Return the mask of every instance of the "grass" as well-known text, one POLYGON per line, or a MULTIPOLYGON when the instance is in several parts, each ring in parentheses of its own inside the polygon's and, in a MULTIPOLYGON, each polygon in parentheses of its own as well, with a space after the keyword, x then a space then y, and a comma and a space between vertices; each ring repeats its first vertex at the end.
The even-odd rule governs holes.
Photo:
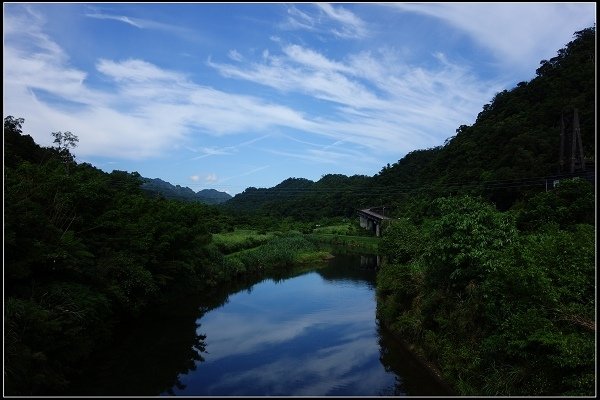
POLYGON ((213 234, 213 242, 223 254, 229 254, 241 251, 241 250, 254 248, 266 243, 273 238, 274 234, 273 232, 262 234, 255 230, 243 229, 237 229, 232 232, 213 234))
POLYGON ((332 257, 330 252, 334 248, 344 248, 351 251, 378 253, 379 238, 370 235, 351 223, 338 224, 315 228, 312 234, 303 234, 297 231, 260 233, 256 230, 246 229, 237 229, 233 232, 213 234, 213 241, 224 256, 224 274, 234 276, 255 271, 275 270, 281 267, 308 265, 316 265, 332 257))

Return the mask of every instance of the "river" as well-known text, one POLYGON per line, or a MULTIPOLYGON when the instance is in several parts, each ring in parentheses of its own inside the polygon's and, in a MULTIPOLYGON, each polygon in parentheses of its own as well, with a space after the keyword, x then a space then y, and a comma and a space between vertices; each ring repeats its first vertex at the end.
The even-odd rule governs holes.
POLYGON ((82 380, 73 386, 76 395, 222 396, 431 396, 448 394, 426 370, 422 367, 378 323, 376 318, 375 279, 375 256, 337 255, 325 267, 229 288, 209 298, 186 296, 139 320, 119 332, 120 340, 108 351, 95 357, 93 364, 86 371, 82 380))

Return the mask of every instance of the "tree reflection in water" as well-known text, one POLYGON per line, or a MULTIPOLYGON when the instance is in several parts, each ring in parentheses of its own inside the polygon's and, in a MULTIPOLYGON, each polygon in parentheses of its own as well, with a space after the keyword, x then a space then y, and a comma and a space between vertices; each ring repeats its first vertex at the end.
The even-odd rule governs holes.
POLYGON ((206 352, 205 343, 206 336, 198 333, 200 326, 197 322, 199 308, 179 303, 178 309, 171 309, 169 313, 159 310, 151 315, 146 315, 121 327, 114 340, 109 347, 94 356, 80 381, 73 384, 72 395, 100 395, 105 396, 158 395, 174 386, 179 387, 183 386, 179 379, 180 375, 196 369, 196 364, 204 361, 202 354, 206 352))
POLYGON ((388 389, 391 393, 381 394, 388 396, 447 396, 452 394, 449 388, 434 378, 433 372, 429 371, 402 343, 383 327, 378 323, 377 330, 379 338, 380 356, 380 360, 386 371, 392 371, 396 376, 396 382, 393 388, 388 389))
POLYGON ((200 333, 200 325, 197 321, 208 311, 222 306, 228 302, 229 296, 243 290, 251 290, 252 286, 266 277, 253 276, 223 285, 204 293, 182 291, 178 293, 144 315, 121 325, 115 334, 112 342, 98 350, 82 370, 81 378, 71 383, 71 388, 66 395, 75 396, 157 396, 161 394, 173 394, 173 388, 185 389, 185 385, 180 381, 180 377, 196 369, 197 365, 204 361, 202 354, 208 353, 206 349, 206 336, 200 333))
POLYGON ((233 282, 225 287, 215 289, 203 294, 193 293, 180 293, 144 315, 121 326, 115 334, 113 341, 95 354, 83 370, 81 379, 72 383, 68 395, 101 396, 156 396, 162 393, 173 394, 173 388, 185 388, 179 377, 195 370, 198 363, 205 361, 202 354, 207 353, 205 340, 206 336, 201 333, 198 321, 206 312, 224 305, 232 293, 249 289, 258 281, 265 278, 256 277, 245 281, 233 282))

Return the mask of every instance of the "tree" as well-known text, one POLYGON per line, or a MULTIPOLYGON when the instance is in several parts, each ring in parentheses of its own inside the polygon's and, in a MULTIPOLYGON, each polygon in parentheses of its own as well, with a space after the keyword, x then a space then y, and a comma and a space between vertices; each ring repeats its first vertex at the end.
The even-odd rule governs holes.
POLYGON ((22 118, 15 118, 12 116, 7 116, 4 120, 4 129, 13 131, 19 134, 22 134, 22 124, 24 123, 24 119, 22 118))
POLYGON ((74 156, 70 153, 70 149, 74 149, 79 141, 78 137, 69 131, 65 132, 57 131, 59 132, 52 132, 52 136, 55 138, 53 142, 57 144, 56 148, 65 165, 66 170, 68 174, 68 164, 74 160, 74 156))
POLYGON ((69 151, 70 148, 75 148, 79 140, 77 136, 73 134, 69 131, 65 132, 57 131, 59 132, 53 132, 52 135, 55 138, 53 142, 57 144, 57 149, 61 152, 65 151, 69 151))

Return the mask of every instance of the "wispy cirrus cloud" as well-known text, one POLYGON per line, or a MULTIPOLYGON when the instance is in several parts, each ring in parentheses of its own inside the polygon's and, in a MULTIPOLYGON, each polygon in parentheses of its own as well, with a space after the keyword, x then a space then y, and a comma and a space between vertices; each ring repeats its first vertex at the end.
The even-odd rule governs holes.
POLYGON ((361 38, 367 36, 368 32, 365 22, 348 10, 340 6, 339 7, 335 7, 327 3, 316 3, 317 7, 328 17, 339 24, 339 28, 332 28, 331 32, 335 35, 344 38, 361 38))
MULTIPOLYGON (((501 86, 500 82, 484 82, 476 77, 468 67, 449 61, 445 55, 437 53, 431 55, 432 66, 428 68, 408 64, 400 57, 385 49, 351 54, 340 60, 331 59, 313 49, 293 44, 283 45, 279 54, 270 53, 268 57, 239 65, 207 61, 209 65, 226 77, 248 81, 269 87, 289 95, 302 95, 325 101, 335 107, 335 117, 324 118, 320 115, 312 115, 311 122, 315 125, 306 129, 324 136, 369 148, 405 152, 412 148, 422 148, 441 144, 459 125, 470 122, 485 102, 489 101, 501 86)), ((289 156, 315 159, 316 155, 291 153, 274 150, 289 156)))
POLYGON ((154 159, 142 166, 155 175, 162 158, 175 165, 192 164, 195 172, 181 172, 182 168, 165 169, 182 181, 196 175, 200 181, 212 170, 221 176, 234 176, 237 172, 230 161, 236 154, 249 171, 268 163, 274 167, 262 174, 270 180, 279 179, 298 163, 313 178, 332 165, 341 172, 372 173, 375 166, 401 157, 408 151, 442 144, 462 124, 472 124, 482 105, 490 101, 497 92, 532 74, 541 58, 550 57, 578 30, 594 22, 595 4, 419 4, 399 3, 387 5, 321 3, 266 6, 177 6, 89 5, 50 7, 35 4, 6 6, 4 18, 4 113, 26 118, 28 131, 41 145, 51 145, 49 132, 70 130, 81 138, 77 156, 121 158, 120 163, 135 168, 143 163, 125 161, 154 159), (268 141, 244 149, 234 135, 249 139, 271 135, 268 141), (229 25, 242 18, 247 27, 229 25), (271 154, 282 155, 285 159, 267 159, 271 154), (175 153, 186 148, 194 153, 175 153), (284 134, 297 140, 282 140, 284 134), (68 18, 73 26, 63 23, 68 18))
POLYGON ((253 168, 249 170, 236 175, 223 178, 218 181, 220 183, 226 182, 230 180, 234 179, 251 175, 271 167, 269 166, 271 165, 264 165, 259 167, 253 168))
POLYGON ((84 15, 89 18, 113 20, 125 23, 140 29, 145 27, 143 21, 139 21, 133 20, 127 16, 117 15, 113 15, 97 13, 89 13, 84 15))
POLYGON ((199 152, 203 154, 192 158, 191 160, 196 160, 204 158, 215 155, 233 155, 237 153, 240 148, 244 147, 264 139, 268 138, 270 135, 267 134, 262 136, 251 139, 232 146, 227 146, 218 148, 214 147, 201 147, 197 149, 188 147, 189 150, 193 152, 199 152))
POLYGON ((233 49, 229 51, 228 56, 231 59, 235 61, 242 61, 243 59, 243 57, 237 50, 233 49))
POLYGON ((313 5, 316 9, 310 10, 306 9, 300 10, 297 6, 293 5, 288 7, 286 20, 280 24, 280 29, 291 30, 305 30, 317 33, 328 34, 345 39, 359 39, 367 37, 369 34, 366 23, 359 17, 342 6, 333 6, 327 3, 318 3, 313 5))
POLYGON ((129 59, 121 62, 110 60, 100 59, 96 65, 98 71, 118 82, 151 82, 154 84, 162 82, 167 83, 176 83, 185 84, 186 79, 184 75, 176 72, 165 70, 145 61, 136 59, 129 59))
POLYGON ((120 22, 134 27, 140 29, 145 29, 156 30, 178 35, 179 36, 186 39, 198 39, 198 35, 192 30, 182 26, 141 18, 130 16, 107 13, 94 10, 96 11, 84 14, 85 17, 94 19, 105 20, 110 20, 120 22))

